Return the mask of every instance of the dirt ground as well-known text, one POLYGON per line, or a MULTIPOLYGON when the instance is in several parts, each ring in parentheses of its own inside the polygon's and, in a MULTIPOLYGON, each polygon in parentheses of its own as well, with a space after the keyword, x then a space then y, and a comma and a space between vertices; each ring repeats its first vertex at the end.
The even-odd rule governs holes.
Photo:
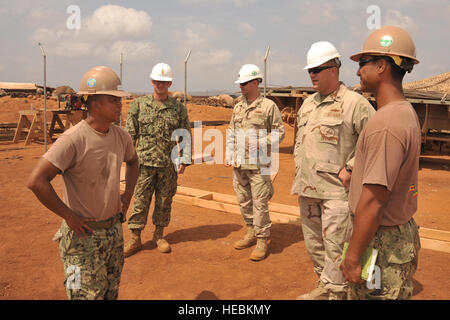
MULTIPOLYGON (((174 202, 171 223, 165 231, 166 237, 172 246, 172 254, 161 254, 150 241, 154 226, 149 224, 143 232, 144 250, 126 260, 122 275, 119 299, 207 299, 263 300, 280 299, 290 300, 314 287, 317 279, 312 269, 312 264, 306 252, 300 225, 293 223, 288 224, 274 223, 272 229, 272 242, 269 256, 261 262, 251 262, 248 257, 252 249, 237 251, 231 245, 245 232, 240 215, 215 211, 174 202)), ((27 178, 33 167, 44 151, 44 146, 36 143, 26 146, 20 143, 0 142, 0 292, 0 300, 31 299, 66 299, 63 283, 63 268, 56 243, 50 241, 61 223, 60 218, 46 209, 26 187, 27 178)), ((450 205, 450 157, 428 156, 421 157, 419 177, 419 209, 414 217, 421 227, 450 231, 449 209, 450 205)), ((422 249, 420 253, 418 270, 414 278, 414 299, 450 299, 450 280, 449 276, 450 254, 422 249)), ((231 170, 221 165, 196 164, 189 167, 179 179, 178 185, 234 195, 231 170)), ((293 129, 286 125, 286 137, 280 147, 280 169, 274 184, 275 192, 272 202, 297 206, 297 198, 289 193, 295 168, 292 155, 293 129)), ((42 108, 42 100, 2 97, 0 101, 0 123, 18 122, 18 110, 28 110, 32 102, 34 108, 42 108)), ((188 105, 190 121, 229 121, 232 110, 226 108, 188 105)), ((52 183, 60 196, 63 188, 59 175, 52 183)), ((218 129, 225 134, 226 125, 213 126, 203 126, 203 133, 210 128, 218 129)), ((124 101, 123 116, 125 120, 130 101, 124 101)), ((129 232, 125 223, 123 227, 125 241, 129 240, 129 232)), ((47 108, 57 108, 57 101, 48 101, 47 108)), ((211 142, 203 141, 203 149, 211 142)))

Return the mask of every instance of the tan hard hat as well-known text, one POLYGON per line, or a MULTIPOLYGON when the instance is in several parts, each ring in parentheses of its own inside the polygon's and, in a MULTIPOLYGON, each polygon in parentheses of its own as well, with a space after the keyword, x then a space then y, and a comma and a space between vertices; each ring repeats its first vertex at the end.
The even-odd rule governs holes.
MULTIPOLYGON (((415 65, 419 62, 416 57, 416 49, 413 41, 408 32, 399 27, 393 26, 385 26, 379 29, 378 29, 371 33, 364 43, 362 51, 351 56, 350 59, 355 61, 359 61, 360 57, 365 54, 372 55, 378 55, 405 58, 411 59, 415 65)), ((394 60, 400 67, 400 64, 394 59, 394 60)))
POLYGON ((111 68, 104 66, 97 66, 92 68, 87 72, 86 72, 81 80, 80 85, 80 90, 77 94, 88 95, 95 95, 102 94, 111 95, 119 97, 125 97, 131 95, 121 89, 121 83, 119 78, 115 72, 111 68))

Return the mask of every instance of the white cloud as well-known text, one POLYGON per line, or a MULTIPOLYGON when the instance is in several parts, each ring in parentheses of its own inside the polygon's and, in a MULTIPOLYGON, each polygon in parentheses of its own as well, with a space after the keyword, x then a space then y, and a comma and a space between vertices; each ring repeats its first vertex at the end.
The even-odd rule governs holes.
POLYGON ((238 22, 236 26, 237 29, 239 33, 243 34, 245 38, 249 38, 250 37, 255 33, 256 29, 247 22, 238 22))
POLYGON ((232 56, 231 51, 220 48, 212 44, 221 38, 222 32, 218 30, 211 25, 200 23, 192 23, 186 27, 183 31, 174 31, 174 40, 183 45, 178 48, 180 52, 184 52, 186 49, 186 45, 193 50, 193 60, 198 62, 203 65, 217 66, 222 65, 230 61, 232 56))
MULTIPOLYGON (((226 0, 181 0, 181 3, 188 4, 214 4, 225 3, 228 1, 226 0)), ((233 0, 234 5, 238 7, 239 7, 247 5, 254 4, 260 0, 233 0)))
MULTIPOLYGON (((70 30, 66 28, 59 29, 51 28, 39 28, 34 31, 30 38, 33 43, 41 42, 44 46, 49 54, 53 54, 57 56, 68 57, 88 56, 95 57, 104 57, 110 61, 117 61, 121 51, 130 60, 136 61, 150 58, 157 51, 151 43, 142 39, 147 37, 151 31, 152 24, 150 16, 145 12, 113 5, 107 5, 99 8, 94 11, 93 15, 82 19, 81 29, 77 30, 70 30)), ((41 11, 34 16, 41 18, 41 11)))
POLYGON ((148 34, 151 32, 152 24, 150 16, 146 12, 114 5, 107 5, 99 8, 94 12, 92 16, 86 19, 85 26, 90 34, 98 38, 111 38, 116 39, 124 37, 129 37, 138 38, 148 34))
POLYGON ((408 31, 409 32, 416 31, 418 28, 412 18, 408 16, 403 14, 399 11, 397 10, 389 9, 387 12, 386 17, 384 20, 384 25, 391 25, 400 27, 408 31))
POLYGON ((181 0, 181 3, 190 4, 197 4, 214 3, 220 3, 224 1, 222 0, 181 0))
POLYGON ((234 4, 239 7, 242 6, 253 4, 257 2, 259 0, 233 0, 234 4))
POLYGON ((151 43, 140 41, 133 42, 131 41, 117 41, 111 46, 108 58, 111 61, 118 61, 122 51, 124 54, 124 58, 128 61, 136 61, 145 60, 149 59, 154 56, 157 50, 151 43))
POLYGON ((205 56, 203 57, 205 58, 201 59, 206 65, 223 65, 227 63, 231 60, 232 56, 232 55, 231 51, 223 49, 213 49, 204 52, 201 54, 205 56))
POLYGON ((324 25, 332 23, 337 21, 337 16, 332 5, 329 3, 323 3, 307 1, 307 2, 302 4, 300 8, 299 22, 304 25, 324 25))

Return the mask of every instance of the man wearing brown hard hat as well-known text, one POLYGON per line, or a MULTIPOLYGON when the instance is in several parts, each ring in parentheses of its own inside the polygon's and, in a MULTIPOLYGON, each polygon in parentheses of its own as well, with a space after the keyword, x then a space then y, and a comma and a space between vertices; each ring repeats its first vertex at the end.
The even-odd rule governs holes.
POLYGON ((410 299, 413 292, 413 283, 412 279, 417 267, 420 244, 418 228, 413 218, 417 208, 418 182, 418 173, 421 138, 419 120, 413 108, 403 95, 402 82, 405 72, 411 72, 417 62, 414 42, 406 31, 398 27, 386 26, 371 33, 363 46, 363 50, 350 58, 360 64, 357 73, 361 80, 361 89, 373 93, 378 107, 376 113, 368 122, 358 140, 350 187, 349 202, 350 209, 354 216, 353 231, 345 258, 341 266, 344 275, 351 283, 349 290, 349 299, 410 299), (367 248, 377 249, 378 254, 374 269, 381 271, 374 273, 375 285, 368 286, 361 278, 361 270, 360 259, 367 248))
POLYGON ((82 77, 79 94, 87 96, 88 117, 62 134, 39 161, 29 177, 28 186, 45 206, 63 219, 61 227, 55 235, 54 240, 59 242, 60 255, 64 264, 66 293, 69 299, 117 299, 121 273, 124 264, 122 223, 129 206, 138 175, 138 159, 130 135, 122 128, 113 124, 121 119, 121 98, 130 95, 119 89, 120 81, 115 72, 107 67, 99 66, 91 69, 82 77), (64 189, 64 200, 60 199, 50 183, 57 174, 62 174, 64 189), (124 194, 120 195, 120 173, 122 162, 126 162, 126 188, 124 194))

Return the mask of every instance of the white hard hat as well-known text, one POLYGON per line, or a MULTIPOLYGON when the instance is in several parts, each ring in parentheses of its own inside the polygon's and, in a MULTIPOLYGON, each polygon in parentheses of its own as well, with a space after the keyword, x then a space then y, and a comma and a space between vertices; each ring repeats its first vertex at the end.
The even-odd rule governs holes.
POLYGON ((311 45, 311 46, 307 54, 307 66, 304 67, 305 70, 313 68, 319 66, 324 63, 330 60, 341 57, 336 48, 330 43, 326 41, 320 41, 311 45))
POLYGON ((244 83, 250 81, 254 79, 262 79, 263 77, 260 70, 256 65, 252 64, 246 64, 244 65, 243 65, 239 72, 238 79, 235 83, 240 84, 240 83, 244 83))
POLYGON ((159 63, 154 66, 150 75, 150 78, 157 81, 172 81, 172 72, 171 68, 168 64, 164 63, 159 63))

